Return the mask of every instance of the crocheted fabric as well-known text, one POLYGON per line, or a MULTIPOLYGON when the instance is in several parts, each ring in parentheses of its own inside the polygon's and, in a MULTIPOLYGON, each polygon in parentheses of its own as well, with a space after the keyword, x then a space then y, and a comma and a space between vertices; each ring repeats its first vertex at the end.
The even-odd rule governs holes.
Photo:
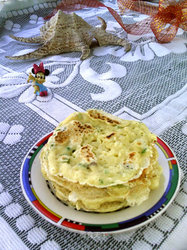
MULTIPOLYGON (((132 41, 132 50, 126 53, 122 47, 118 46, 99 47, 94 45, 91 51, 91 57, 81 62, 79 52, 68 53, 50 56, 42 59, 44 66, 51 71, 44 84, 48 89, 48 97, 35 96, 31 83, 27 83, 28 76, 34 63, 39 64, 42 60, 15 61, 5 58, 5 56, 20 55, 37 49, 37 44, 25 44, 11 39, 9 35, 28 37, 39 35, 39 29, 44 23, 43 17, 49 14, 57 3, 47 1, 40 3, 34 0, 32 5, 4 12, 1 24, 0 47, 0 152, 0 235, 1 249, 121 249, 161 249, 176 232, 178 227, 184 224, 186 211, 187 187, 186 181, 187 175, 186 137, 187 133, 186 108, 187 93, 186 89, 187 75, 187 34, 180 28, 177 35, 169 44, 159 44, 152 33, 141 36, 129 35, 125 33, 115 20, 105 8, 80 10, 75 12, 90 24, 96 26, 100 24, 96 16, 100 16, 107 21, 107 30, 132 41), (144 122, 152 132, 163 138, 175 152, 182 170, 182 179, 179 193, 167 210, 156 220, 137 230, 114 235, 81 235, 61 229, 49 223, 34 211, 23 196, 20 183, 20 168, 25 156, 32 145, 47 133, 54 129, 57 124, 74 111, 82 111, 89 108, 95 108, 104 110, 125 119, 134 119, 144 122)), ((130 24, 147 17, 134 12, 129 12, 122 16, 123 22, 130 24)), ((103 1, 107 5, 118 11, 116 1, 103 1)))

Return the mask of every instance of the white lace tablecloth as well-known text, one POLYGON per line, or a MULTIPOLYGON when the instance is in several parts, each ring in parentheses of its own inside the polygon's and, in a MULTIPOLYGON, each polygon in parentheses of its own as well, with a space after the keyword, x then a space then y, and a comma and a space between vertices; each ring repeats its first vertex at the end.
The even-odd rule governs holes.
MULTIPOLYGON (((187 249, 187 217, 186 213, 187 197, 187 158, 186 154, 187 146, 187 46, 187 35, 183 30, 179 30, 175 39, 167 44, 159 44, 151 33, 142 37, 138 36, 127 35, 105 8, 93 9, 86 9, 76 12, 90 24, 95 26, 100 24, 96 16, 101 16, 108 22, 107 30, 129 39, 133 44, 131 52, 125 53, 123 48, 119 46, 96 47, 92 48, 90 57, 81 62, 79 52, 50 56, 42 59, 46 68, 50 70, 50 74, 46 79, 45 85, 49 91, 48 98, 36 97, 33 93, 33 87, 27 81, 28 75, 31 70, 33 63, 39 64, 42 60, 15 61, 5 58, 5 56, 25 54, 36 49, 37 45, 20 43, 11 39, 10 34, 26 37, 39 35, 39 29, 44 23, 44 18, 56 5, 55 1, 32 1, 32 5, 18 9, 14 8, 1 12, 0 56, 0 250, 33 249, 122 249, 144 250, 153 249, 168 249, 183 250, 187 249), (159 218, 140 229, 114 235, 96 236, 81 235, 58 228, 41 218, 29 205, 22 194, 19 175, 21 164, 26 154, 33 144, 47 133, 54 129, 57 124, 74 111, 83 111, 89 108, 102 109, 125 119, 133 119, 144 122, 152 132, 164 139, 175 152, 182 170, 181 184, 179 192, 175 199, 166 211, 159 218)), ((142 20, 145 16, 130 12, 123 17, 124 22, 129 23, 142 20)), ((115 9, 117 8, 115 1, 104 1, 107 5, 115 9)))

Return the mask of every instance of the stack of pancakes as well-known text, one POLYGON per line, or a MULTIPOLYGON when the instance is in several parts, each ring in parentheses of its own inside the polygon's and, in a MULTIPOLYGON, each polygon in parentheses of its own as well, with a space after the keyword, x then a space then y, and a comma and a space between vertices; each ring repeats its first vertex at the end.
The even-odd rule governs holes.
POLYGON ((111 212, 129 206, 139 205, 148 198, 151 190, 158 187, 162 170, 158 163, 158 153, 154 146, 156 140, 156 136, 152 134, 144 124, 140 122, 123 120, 114 116, 98 110, 89 110, 84 113, 77 112, 72 114, 59 124, 45 146, 43 148, 40 156, 42 173, 45 179, 49 181, 57 197, 65 203, 80 210, 99 212, 111 212))

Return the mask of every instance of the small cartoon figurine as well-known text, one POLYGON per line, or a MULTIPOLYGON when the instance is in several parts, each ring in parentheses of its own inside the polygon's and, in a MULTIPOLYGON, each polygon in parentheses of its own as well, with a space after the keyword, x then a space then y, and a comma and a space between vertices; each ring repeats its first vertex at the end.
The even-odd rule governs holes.
POLYGON ((34 88, 34 93, 39 96, 46 96, 48 95, 48 91, 46 87, 42 84, 45 82, 45 76, 48 76, 49 74, 50 73, 48 69, 44 69, 44 67, 43 62, 41 62, 38 67, 36 64, 34 64, 32 69, 32 73, 35 74, 35 78, 30 72, 27 82, 31 81, 33 82, 32 84, 34 88))

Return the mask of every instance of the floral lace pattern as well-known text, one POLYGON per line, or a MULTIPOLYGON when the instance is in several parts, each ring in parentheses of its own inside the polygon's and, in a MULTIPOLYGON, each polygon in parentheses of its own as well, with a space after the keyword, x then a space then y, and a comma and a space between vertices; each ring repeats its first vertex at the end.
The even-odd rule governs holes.
MULTIPOLYGON (((1 152, 0 163, 0 240, 2 249, 39 249, 43 250, 64 248, 69 249, 83 249, 86 245, 88 249, 92 249, 93 245, 98 249, 164 249, 163 244, 171 248, 167 240, 170 236, 175 234, 177 225, 182 225, 183 231, 186 226, 183 220, 186 212, 185 208, 186 192, 186 144, 187 124, 185 120, 186 115, 187 85, 186 71, 187 65, 187 34, 179 29, 178 34, 172 42, 167 44, 159 44, 152 33, 141 36, 126 35, 105 8, 93 9, 85 9, 75 12, 93 26, 101 25, 95 16, 100 16, 107 21, 107 30, 132 41, 132 50, 126 53, 122 47, 118 46, 99 47, 94 45, 91 51, 91 57, 81 62, 79 52, 67 53, 42 58, 45 68, 49 69, 50 73, 44 84, 48 89, 48 96, 44 97, 36 96, 31 83, 27 83, 28 76, 31 71, 33 63, 39 64, 42 60, 18 61, 12 61, 4 57, 8 55, 20 55, 37 49, 37 44, 25 44, 12 40, 9 35, 28 37, 37 36, 46 16, 56 5, 54 1, 43 3, 34 2, 33 6, 16 10, 9 11, 3 15, 6 20, 3 25, 0 42, 0 129, 0 148, 1 152), (50 224, 39 216, 29 205, 21 192, 19 174, 20 167, 27 152, 37 140, 50 131, 60 122, 73 112, 85 110, 89 108, 98 108, 114 114, 124 119, 137 120, 144 122, 150 130, 163 138, 176 152, 182 171, 182 181, 179 194, 167 211, 154 222, 138 230, 112 236, 104 235, 80 235, 60 229, 50 224)), ((124 22, 131 23, 145 19, 146 15, 141 15, 137 13, 129 12, 122 17, 124 22)), ((113 8, 117 8, 116 1, 112 0, 104 3, 113 8)))

